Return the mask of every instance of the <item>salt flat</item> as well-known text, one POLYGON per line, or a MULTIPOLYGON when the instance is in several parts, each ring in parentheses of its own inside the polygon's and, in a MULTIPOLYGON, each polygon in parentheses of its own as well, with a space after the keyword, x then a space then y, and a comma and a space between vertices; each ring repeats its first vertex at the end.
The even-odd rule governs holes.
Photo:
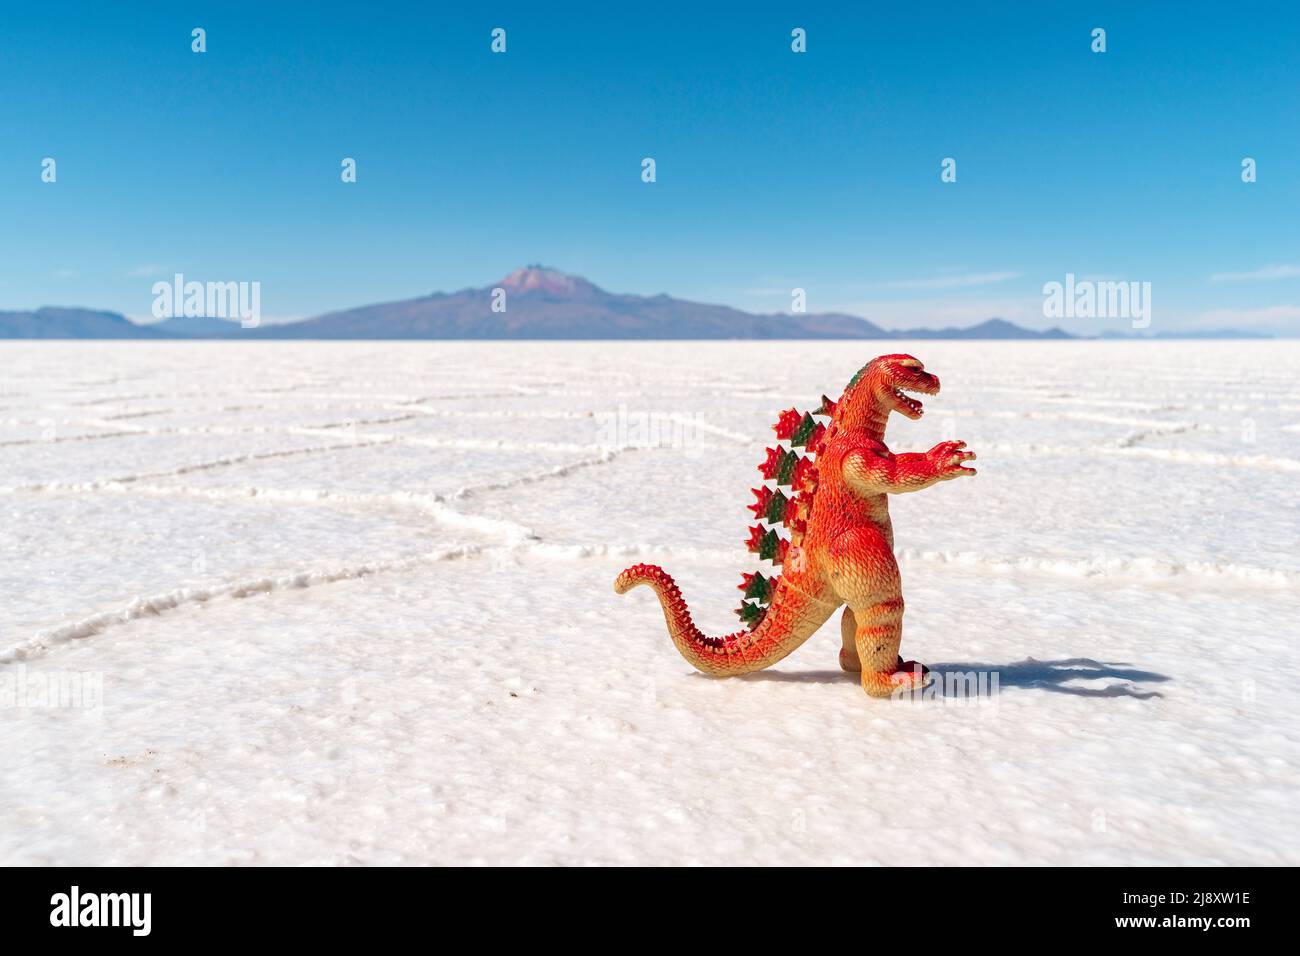
POLYGON ((0 864, 377 863, 1300 863, 1300 723, 1293 693, 1300 675, 1300 342, 1112 343, 7 343, 0 347, 0 734, 0 864), (979 476, 893 500, 907 608, 903 651, 942 672, 996 674, 1000 693, 978 700, 872 701, 837 666, 834 622, 772 671, 724 682, 698 676, 673 650, 650 592, 612 593, 613 575, 633 561, 659 562, 674 574, 706 631, 734 631, 749 495, 777 410, 832 395, 875 353, 916 353, 944 382, 920 423, 895 418, 887 440, 897 452, 960 437, 979 453, 979 476), (71 706, 51 706, 39 690, 80 686, 71 706))

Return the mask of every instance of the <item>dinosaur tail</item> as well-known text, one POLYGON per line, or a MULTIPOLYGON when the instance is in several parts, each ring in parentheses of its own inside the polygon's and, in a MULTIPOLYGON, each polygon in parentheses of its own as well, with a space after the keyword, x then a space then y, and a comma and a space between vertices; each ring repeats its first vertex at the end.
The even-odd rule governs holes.
POLYGON ((815 599, 782 581, 778 584, 769 608, 756 628, 743 630, 721 637, 708 637, 696 627, 679 589, 670 575, 657 565, 637 564, 623 571, 614 582, 615 591, 621 594, 641 584, 649 585, 659 598, 672 641, 684 658, 698 670, 711 676, 733 676, 763 669, 781 660, 808 639, 830 616, 837 605, 815 599))

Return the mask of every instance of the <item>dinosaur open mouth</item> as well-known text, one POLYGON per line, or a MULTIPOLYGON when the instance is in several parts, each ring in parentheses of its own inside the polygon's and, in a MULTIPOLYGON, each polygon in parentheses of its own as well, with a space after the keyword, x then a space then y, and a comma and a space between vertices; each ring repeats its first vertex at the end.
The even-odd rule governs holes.
POLYGON ((894 387, 894 395, 906 413, 910 413, 913 417, 920 418, 923 414, 923 406, 920 401, 911 397, 902 388, 894 387))

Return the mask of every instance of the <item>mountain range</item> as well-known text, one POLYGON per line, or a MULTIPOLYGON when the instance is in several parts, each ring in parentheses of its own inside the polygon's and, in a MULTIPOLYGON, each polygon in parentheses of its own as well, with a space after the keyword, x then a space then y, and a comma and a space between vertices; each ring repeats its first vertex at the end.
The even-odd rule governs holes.
MULTIPOLYGON (((175 317, 151 324, 136 323, 115 312, 50 306, 27 312, 0 312, 0 339, 175 339, 432 340, 733 339, 1066 339, 1079 338, 1058 328, 1041 331, 1027 329, 996 317, 967 328, 886 330, 865 319, 844 313, 753 314, 726 306, 693 302, 661 294, 650 296, 609 293, 585 279, 537 264, 514 270, 495 285, 352 308, 294 322, 243 329, 239 322, 205 316, 175 317)), ((1238 337, 1237 332, 1203 333, 1198 337, 1238 337)))

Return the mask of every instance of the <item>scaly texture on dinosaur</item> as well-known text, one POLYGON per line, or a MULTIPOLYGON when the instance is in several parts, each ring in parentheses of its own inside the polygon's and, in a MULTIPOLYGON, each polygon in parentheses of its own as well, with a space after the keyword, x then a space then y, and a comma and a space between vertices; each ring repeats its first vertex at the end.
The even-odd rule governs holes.
POLYGON ((746 574, 740 586, 745 597, 738 612, 747 629, 721 637, 706 636, 695 625, 674 579, 658 566, 641 564, 625 569, 614 582, 618 594, 644 583, 657 592, 673 643, 685 659, 702 672, 715 676, 741 675, 772 666, 800 646, 843 605, 841 668, 860 673, 863 690, 879 698, 926 685, 928 669, 898 656, 904 606, 888 508, 888 495, 921 490, 937 483, 977 472, 963 463, 977 457, 960 441, 944 441, 923 453, 892 454, 883 441, 891 412, 915 420, 923 417, 922 403, 908 394, 936 395, 941 383, 911 355, 893 354, 875 358, 856 374, 837 403, 824 396, 817 412, 783 411, 774 427, 778 441, 758 467, 767 483, 753 491, 756 499, 749 507, 761 522, 750 529, 749 550, 781 567, 780 575, 746 574))

